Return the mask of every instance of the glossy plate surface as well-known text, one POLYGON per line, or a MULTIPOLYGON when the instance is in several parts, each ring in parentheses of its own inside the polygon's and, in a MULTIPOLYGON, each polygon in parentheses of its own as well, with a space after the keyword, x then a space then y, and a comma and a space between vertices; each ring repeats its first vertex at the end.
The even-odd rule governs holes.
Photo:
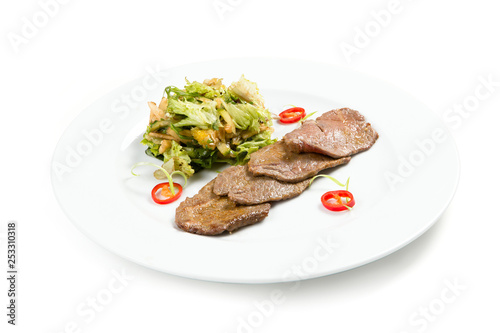
MULTIPOLYGON (((157 73, 150 73, 104 96, 82 112, 71 124, 62 136, 55 150, 52 165, 52 182, 57 199, 70 220, 87 236, 110 251, 139 264, 168 273, 191 278, 221 282, 260 283, 291 281, 328 275, 366 264, 398 250, 420 236, 435 223, 450 203, 458 183, 459 169, 458 155, 452 137, 438 117, 422 103, 396 87, 375 78, 347 69, 319 63, 285 59, 245 58, 205 62, 181 66, 157 73), (336 213, 325 210, 320 201, 322 193, 340 188, 326 178, 319 179, 299 197, 281 203, 273 203, 269 216, 261 223, 244 228, 234 233, 213 237, 194 235, 179 230, 174 223, 175 208, 188 196, 192 196, 217 174, 215 170, 205 170, 192 177, 180 200, 165 207, 151 202, 150 191, 157 182, 152 175, 154 168, 142 167, 135 170, 142 175, 135 178, 130 171, 135 163, 145 161, 158 162, 144 154, 145 147, 139 143, 148 121, 149 111, 146 102, 150 100, 158 103, 166 85, 184 86, 184 79, 202 81, 206 78, 221 77, 227 86, 242 75, 257 83, 269 109, 277 115, 287 103, 304 107, 308 113, 318 111, 314 117, 333 108, 349 107, 360 111, 379 133, 380 138, 369 151, 355 155, 349 164, 324 172, 342 181, 350 177, 350 189, 357 203, 352 211, 336 213)), ((275 121, 276 138, 296 128, 296 124, 282 125, 275 121)))

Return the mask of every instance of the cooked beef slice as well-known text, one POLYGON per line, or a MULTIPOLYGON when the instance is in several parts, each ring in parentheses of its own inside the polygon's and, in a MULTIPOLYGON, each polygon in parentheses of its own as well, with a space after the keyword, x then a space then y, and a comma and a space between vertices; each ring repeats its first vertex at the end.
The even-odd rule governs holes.
POLYGON ((238 205, 227 197, 220 197, 212 191, 216 180, 212 180, 199 191, 194 197, 188 198, 180 204, 176 211, 175 221, 178 227, 187 232, 205 235, 216 235, 227 231, 231 232, 244 226, 254 224, 261 221, 268 215, 270 207, 269 203, 250 206, 244 206, 238 205))
POLYGON ((268 176, 281 181, 288 182, 298 182, 314 176, 320 171, 329 168, 348 163, 351 158, 347 157, 336 159, 323 155, 315 153, 296 153, 289 150, 283 141, 279 141, 275 143, 260 149, 250 155, 250 160, 248 163, 248 170, 255 176, 268 176))
POLYGON ((326 112, 315 120, 306 120, 301 127, 285 135, 284 140, 288 149, 295 152, 312 152, 326 155, 336 158, 346 157, 368 149, 374 144, 378 137, 377 133, 359 112, 348 108, 343 108, 326 112))
POLYGON ((305 180, 297 183, 289 183, 280 181, 270 177, 262 176, 253 176, 248 170, 248 166, 230 166, 215 178, 214 193, 222 196, 226 195, 232 200, 240 204, 247 205, 257 204, 265 202, 284 200, 297 196, 305 190, 309 184, 309 180, 305 180))

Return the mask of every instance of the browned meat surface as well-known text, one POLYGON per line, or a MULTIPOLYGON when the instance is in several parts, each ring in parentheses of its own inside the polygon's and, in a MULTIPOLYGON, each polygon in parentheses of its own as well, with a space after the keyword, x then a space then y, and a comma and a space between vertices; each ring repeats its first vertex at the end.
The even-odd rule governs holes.
POLYGON ((227 197, 221 197, 213 193, 213 189, 215 180, 212 180, 200 190, 198 194, 186 200, 180 204, 176 211, 175 221, 178 227, 187 232, 205 235, 216 235, 227 231, 231 232, 244 226, 254 224, 263 220, 268 214, 270 207, 269 203, 251 206, 242 206, 238 205, 227 197))
POLYGON ((324 155, 313 153, 298 153, 292 152, 288 149, 283 141, 278 141, 251 154, 248 169, 254 176, 268 176, 284 182, 298 182, 314 176, 321 170, 348 163, 351 158, 347 157, 336 159, 324 155))
POLYGON ((232 200, 240 204, 249 205, 273 201, 285 200, 297 196, 305 190, 309 184, 308 180, 296 183, 288 183, 264 176, 253 176, 248 170, 248 166, 232 166, 223 171, 215 180, 214 193, 218 195, 227 195, 232 200))
POLYGON ((312 152, 326 155, 336 158, 346 157, 368 149, 374 144, 378 137, 377 133, 359 112, 348 108, 343 108, 326 112, 315 120, 306 120, 301 127, 285 135, 284 140, 289 150, 296 152, 312 152))

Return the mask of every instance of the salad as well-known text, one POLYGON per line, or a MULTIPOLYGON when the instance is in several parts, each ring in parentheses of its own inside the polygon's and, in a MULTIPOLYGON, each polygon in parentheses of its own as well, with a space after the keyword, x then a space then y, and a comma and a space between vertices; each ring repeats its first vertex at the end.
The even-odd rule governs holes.
MULTIPOLYGON (((217 162, 225 162, 233 165, 244 164, 249 160, 251 153, 276 141, 271 138, 273 126, 271 113, 264 106, 264 101, 255 83, 243 77, 226 88, 219 78, 208 79, 202 82, 186 82, 183 90, 173 86, 166 87, 164 95, 159 104, 148 102, 150 113, 149 124, 143 136, 141 143, 147 146, 146 154, 157 158, 163 161, 162 168, 169 173, 176 171, 184 173, 188 178, 197 171, 204 168, 210 168, 217 162)), ((160 169, 155 172, 156 179, 162 179, 166 177, 164 172, 160 169)))

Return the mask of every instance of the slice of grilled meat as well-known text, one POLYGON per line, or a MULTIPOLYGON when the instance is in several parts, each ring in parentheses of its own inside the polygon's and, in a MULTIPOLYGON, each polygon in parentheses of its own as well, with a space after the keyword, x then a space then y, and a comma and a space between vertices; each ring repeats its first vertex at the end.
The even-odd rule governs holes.
POLYGON ((217 195, 212 191, 216 180, 212 180, 199 191, 194 197, 188 198, 180 204, 176 211, 175 221, 178 227, 187 232, 205 235, 216 235, 227 231, 231 232, 242 227, 260 222, 268 215, 270 207, 270 203, 248 206, 242 206, 231 200, 227 197, 222 197, 217 195))
POLYGON ((351 158, 347 157, 336 159, 323 155, 315 153, 296 153, 289 150, 283 141, 278 141, 255 152, 250 155, 250 160, 248 163, 248 169, 254 176, 268 176, 281 181, 288 182, 298 182, 306 179, 312 177, 322 170, 335 167, 349 162, 351 158))
POLYGON ((323 154, 335 158, 339 158, 349 156, 367 150, 374 144, 378 137, 377 133, 359 112, 348 108, 343 108, 326 112, 315 120, 308 120, 303 123, 301 127, 285 135, 284 140, 288 149, 295 152, 311 152, 323 154))
POLYGON ((248 166, 230 166, 215 178, 214 193, 221 196, 226 195, 232 200, 240 204, 246 205, 250 205, 273 201, 278 201, 292 198, 302 193, 309 186, 309 180, 305 180, 297 183, 289 183, 280 181, 270 177, 262 176, 253 176, 248 170, 248 166))

